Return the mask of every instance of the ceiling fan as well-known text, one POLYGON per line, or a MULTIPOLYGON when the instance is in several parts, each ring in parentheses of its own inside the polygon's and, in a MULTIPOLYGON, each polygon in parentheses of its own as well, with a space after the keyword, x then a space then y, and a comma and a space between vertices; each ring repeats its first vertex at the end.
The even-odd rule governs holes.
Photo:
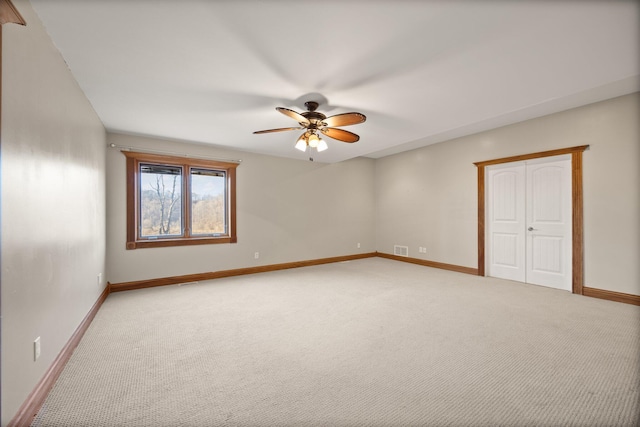
POLYGON ((294 147, 304 152, 308 147, 315 148, 318 152, 326 150, 328 147, 325 141, 321 139, 318 133, 319 132, 333 139, 349 143, 353 143, 359 141, 359 136, 351 132, 336 128, 336 126, 347 126, 362 123, 366 121, 366 115, 356 112, 352 112, 339 114, 328 117, 321 113, 316 111, 319 105, 316 101, 308 101, 304 103, 308 111, 299 113, 287 108, 277 107, 276 110, 298 122, 300 126, 265 130, 252 132, 255 134, 259 134, 304 129, 306 130, 299 138, 294 147))

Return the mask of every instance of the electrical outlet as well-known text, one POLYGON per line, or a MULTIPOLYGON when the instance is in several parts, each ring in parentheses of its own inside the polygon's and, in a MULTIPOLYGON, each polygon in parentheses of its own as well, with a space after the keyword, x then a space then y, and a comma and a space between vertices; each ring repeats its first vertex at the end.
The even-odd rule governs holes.
POLYGON ((360 248, 361 247, 361 243, 357 243, 357 248, 360 248))
POLYGON ((41 348, 40 337, 37 337, 34 341, 34 347, 33 345, 34 355, 34 361, 36 361, 40 356, 41 352, 41 348))
POLYGON ((259 252, 255 252, 254 255, 254 259, 259 259, 259 252))
POLYGON ((98 273, 97 276, 97 281, 98 285, 101 285, 102 281, 102 273, 98 273))

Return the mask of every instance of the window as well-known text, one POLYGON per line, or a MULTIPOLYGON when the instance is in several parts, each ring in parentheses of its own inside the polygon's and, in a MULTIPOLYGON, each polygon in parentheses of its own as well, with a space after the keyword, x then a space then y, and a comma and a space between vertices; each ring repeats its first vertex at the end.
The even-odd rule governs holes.
POLYGON ((162 155, 122 151, 127 158, 127 249, 202 244, 237 243, 235 213, 235 171, 238 164, 216 161, 167 156, 162 155))

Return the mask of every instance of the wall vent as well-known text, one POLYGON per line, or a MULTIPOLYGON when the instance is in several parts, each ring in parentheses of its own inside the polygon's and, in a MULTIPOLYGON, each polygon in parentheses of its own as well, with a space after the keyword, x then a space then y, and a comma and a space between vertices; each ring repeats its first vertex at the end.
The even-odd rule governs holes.
POLYGON ((394 255, 406 257, 408 257, 408 248, 409 247, 405 246, 394 245, 394 255))

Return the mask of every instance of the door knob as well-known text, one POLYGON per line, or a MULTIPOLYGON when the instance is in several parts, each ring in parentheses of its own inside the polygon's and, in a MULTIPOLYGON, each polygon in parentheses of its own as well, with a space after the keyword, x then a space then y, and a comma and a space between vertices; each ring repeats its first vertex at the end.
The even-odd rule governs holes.
POLYGON ((528 227, 528 231, 534 231, 537 230, 532 227, 528 227))

